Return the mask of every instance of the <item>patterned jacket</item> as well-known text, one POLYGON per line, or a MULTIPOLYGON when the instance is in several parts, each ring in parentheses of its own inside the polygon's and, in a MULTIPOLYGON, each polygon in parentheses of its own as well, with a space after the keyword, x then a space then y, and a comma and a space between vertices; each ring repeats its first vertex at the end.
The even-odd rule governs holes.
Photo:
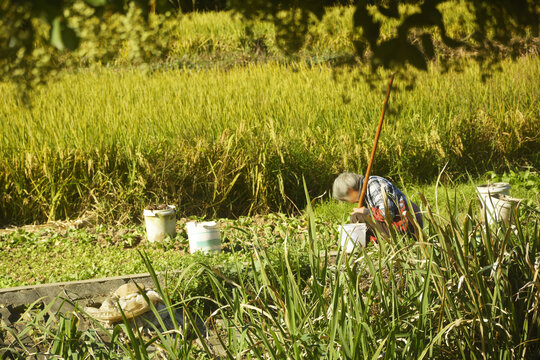
MULTIPOLYGON (((386 194, 388 205, 388 210, 389 214, 392 219, 401 214, 401 209, 407 209, 407 200, 405 196, 393 183, 386 179, 378 176, 370 176, 369 179, 365 200, 370 208, 376 208, 380 210, 384 218, 386 211, 385 202, 383 194, 386 194)), ((363 185, 364 179, 362 179, 359 190, 361 190, 363 185)))

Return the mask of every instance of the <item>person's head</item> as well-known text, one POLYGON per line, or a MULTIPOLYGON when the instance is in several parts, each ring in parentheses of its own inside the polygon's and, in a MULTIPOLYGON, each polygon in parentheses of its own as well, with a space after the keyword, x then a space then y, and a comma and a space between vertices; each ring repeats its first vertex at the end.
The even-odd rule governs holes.
POLYGON ((334 199, 341 201, 347 201, 353 203, 359 200, 360 191, 360 187, 363 180, 363 176, 354 173, 346 172, 339 175, 335 180, 333 184, 333 195, 334 199))

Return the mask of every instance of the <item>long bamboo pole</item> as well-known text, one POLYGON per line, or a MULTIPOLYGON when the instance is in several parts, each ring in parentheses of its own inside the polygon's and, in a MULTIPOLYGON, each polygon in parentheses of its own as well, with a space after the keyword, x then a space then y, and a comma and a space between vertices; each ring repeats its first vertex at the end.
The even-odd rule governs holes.
POLYGON ((392 72, 389 82, 379 122, 374 142, 367 170, 365 176, 364 181, 361 192, 360 198, 358 203, 358 207, 362 207, 366 195, 368 182, 372 167, 377 147, 378 142, 382 128, 383 122, 388 100, 390 95, 392 85, 394 76, 392 72))

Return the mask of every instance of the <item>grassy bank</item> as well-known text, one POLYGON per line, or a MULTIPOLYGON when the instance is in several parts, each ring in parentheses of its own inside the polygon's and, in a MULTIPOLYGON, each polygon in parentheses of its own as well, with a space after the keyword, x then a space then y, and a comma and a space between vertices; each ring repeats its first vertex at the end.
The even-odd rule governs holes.
MULTIPOLYGON (((280 249, 286 238, 298 249, 307 245, 307 225, 305 217, 299 218, 291 218, 281 214, 270 214, 265 216, 251 217, 244 217, 237 220, 221 219, 220 224, 222 235, 222 254, 216 255, 190 254, 186 230, 184 226, 188 219, 179 220, 177 226, 178 232, 176 238, 153 244, 147 241, 144 225, 137 225, 116 227, 99 225, 95 226, 91 225, 78 229, 66 223, 35 228, 29 227, 0 233, 0 249, 5 255, 0 261, 0 288, 107 277, 146 272, 146 268, 138 252, 146 252, 156 271, 164 272, 171 271, 177 272, 198 263, 203 263, 220 268, 222 272, 227 273, 238 263, 247 261, 247 256, 255 241, 264 248, 280 249)), ((191 279, 182 289, 202 295, 208 295, 211 290, 209 282, 199 279, 191 279)), ((319 231, 327 236, 328 245, 335 247, 334 230, 328 222, 318 221, 319 231)))
MULTIPOLYGON (((210 69, 196 71, 185 69, 143 74, 135 70, 89 70, 66 76, 35 94, 33 108, 26 108, 10 95, 10 86, 2 85, 0 116, 0 223, 28 223, 79 216, 86 211, 98 212, 104 222, 139 217, 144 206, 151 202, 177 203, 181 214, 231 216, 271 210, 290 210, 303 205, 302 177, 306 178, 311 194, 317 196, 328 190, 335 175, 343 170, 364 171, 381 105, 385 77, 381 77, 381 88, 373 89, 352 70, 335 82, 333 69, 322 66, 311 67, 301 63, 293 66, 272 64, 237 67, 228 70, 210 69)), ((463 73, 440 74, 436 69, 419 75, 414 91, 405 91, 398 78, 378 151, 374 173, 400 180, 431 183, 447 162, 447 173, 458 176, 539 163, 540 143, 539 97, 540 61, 535 57, 524 57, 515 62, 503 62, 503 70, 485 83, 480 82, 478 68, 470 63, 463 73)))
MULTIPOLYGON (((236 262, 246 261, 247 254, 253 251, 252 247, 255 242, 264 247, 281 249, 286 238, 293 250, 303 249, 308 238, 307 218, 305 214, 297 217, 289 217, 282 214, 270 214, 265 216, 243 217, 236 220, 220 219, 223 238, 223 255, 210 257, 190 255, 186 231, 184 225, 187 219, 179 220, 177 224, 178 236, 159 244, 148 244, 144 225, 112 226, 98 225, 88 222, 86 227, 78 229, 65 223, 23 227, 17 230, 0 230, 0 250, 5 254, 0 260, 0 288, 65 281, 81 280, 145 272, 146 268, 138 255, 139 250, 146 252, 156 271, 181 270, 195 263, 203 262, 209 265, 223 266, 225 271, 236 262)), ((453 185, 449 184, 407 185, 402 191, 426 213, 420 197, 421 193, 443 218, 450 218, 452 210, 457 210, 459 215, 455 215, 462 221, 469 205, 476 198, 475 185, 483 184, 486 180, 477 180, 469 183, 453 185), (448 209, 449 201, 454 205, 448 209)), ((337 225, 348 222, 353 204, 339 203, 325 197, 314 202, 314 210, 318 235, 332 252, 338 248, 337 225)), ((540 175, 523 172, 519 174, 494 177, 491 182, 503 181, 511 183, 510 196, 523 199, 520 209, 521 219, 525 220, 535 213, 533 209, 540 209, 540 175)), ((193 281, 190 290, 199 287, 209 289, 208 282, 193 281)), ((478 204, 473 204, 474 211, 479 212, 478 204)))
MULTIPOLYGON (((230 261, 229 271, 221 272, 225 257, 197 257, 168 283, 172 290, 159 289, 169 309, 181 308, 190 319, 200 316, 208 326, 219 324, 211 336, 219 336, 223 351, 207 344, 203 334, 197 334, 204 345, 198 345, 185 335, 184 325, 167 326, 158 324, 140 332, 127 322, 106 329, 94 322, 89 328, 81 324, 87 316, 79 309, 76 316, 70 314, 45 317, 46 309, 22 316, 13 327, 0 326, 0 339, 8 339, 0 351, 7 351, 15 358, 24 359, 34 352, 52 354, 67 358, 77 356, 102 358, 215 358, 218 354, 235 359, 265 359, 274 354, 276 358, 299 359, 324 357, 330 359, 354 358, 475 359, 489 358, 508 359, 536 359, 539 347, 540 321, 538 306, 540 284, 538 279, 539 247, 539 214, 534 212, 514 221, 516 228, 507 228, 502 224, 485 227, 480 221, 480 214, 473 200, 462 209, 452 199, 445 204, 449 211, 447 215, 424 203, 426 225, 418 241, 395 234, 348 256, 340 253, 331 261, 327 254, 335 245, 328 233, 328 228, 314 221, 317 217, 308 206, 308 226, 304 223, 300 232, 294 219, 278 218, 274 230, 261 235, 251 234, 241 261, 230 261), (191 281, 205 279, 194 289, 184 291, 191 281), (211 311, 194 305, 198 300, 211 305, 211 311)), ((235 224, 240 233, 249 232, 259 226, 245 222, 235 224)))

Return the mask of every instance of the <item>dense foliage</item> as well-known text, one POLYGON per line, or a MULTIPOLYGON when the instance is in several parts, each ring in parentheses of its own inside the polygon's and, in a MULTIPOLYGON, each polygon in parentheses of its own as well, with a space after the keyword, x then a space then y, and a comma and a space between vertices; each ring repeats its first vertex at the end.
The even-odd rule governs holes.
MULTIPOLYGON (((447 0, 359 1, 354 3, 349 41, 354 47, 354 54, 371 65, 372 70, 383 68, 406 73, 409 66, 427 71, 427 60, 436 57, 436 43, 440 42, 452 49, 459 48, 474 54, 474 58, 486 66, 501 61, 500 53, 508 53, 514 57, 522 52, 519 39, 530 36, 538 37, 538 8, 534 0, 508 0, 494 1, 472 0, 447 0), (460 3, 471 14, 470 23, 471 27, 466 37, 452 37, 447 29, 452 20, 444 16, 441 7, 456 7, 460 3), (391 33, 385 33, 382 29, 388 21, 394 23, 391 33)), ((52 1, 26 0, 22 1, 1 0, 0 8, 0 79, 14 81, 23 87, 32 86, 47 80, 48 75, 55 75, 58 65, 50 54, 78 49, 85 33, 92 32, 92 22, 105 23, 116 14, 128 14, 143 21, 141 29, 136 31, 128 21, 118 28, 97 27, 97 34, 113 37, 114 41, 129 41, 137 48, 147 48, 151 52, 159 52, 163 41, 153 42, 147 34, 155 32, 155 20, 156 6, 163 2, 154 0, 56 0, 52 1), (73 7, 85 7, 85 22, 73 21, 79 15, 72 11, 73 7)), ((230 0, 227 7, 249 21, 264 21, 274 24, 276 29, 275 38, 280 48, 295 54, 309 38, 310 27, 320 22, 330 10, 331 1, 272 1, 260 0, 240 1, 230 0)), ((452 56, 442 59, 445 67, 459 65, 452 56)), ((107 50, 102 56, 95 56, 99 62, 106 59, 107 50)), ((157 40, 166 34, 157 31, 157 40)))

